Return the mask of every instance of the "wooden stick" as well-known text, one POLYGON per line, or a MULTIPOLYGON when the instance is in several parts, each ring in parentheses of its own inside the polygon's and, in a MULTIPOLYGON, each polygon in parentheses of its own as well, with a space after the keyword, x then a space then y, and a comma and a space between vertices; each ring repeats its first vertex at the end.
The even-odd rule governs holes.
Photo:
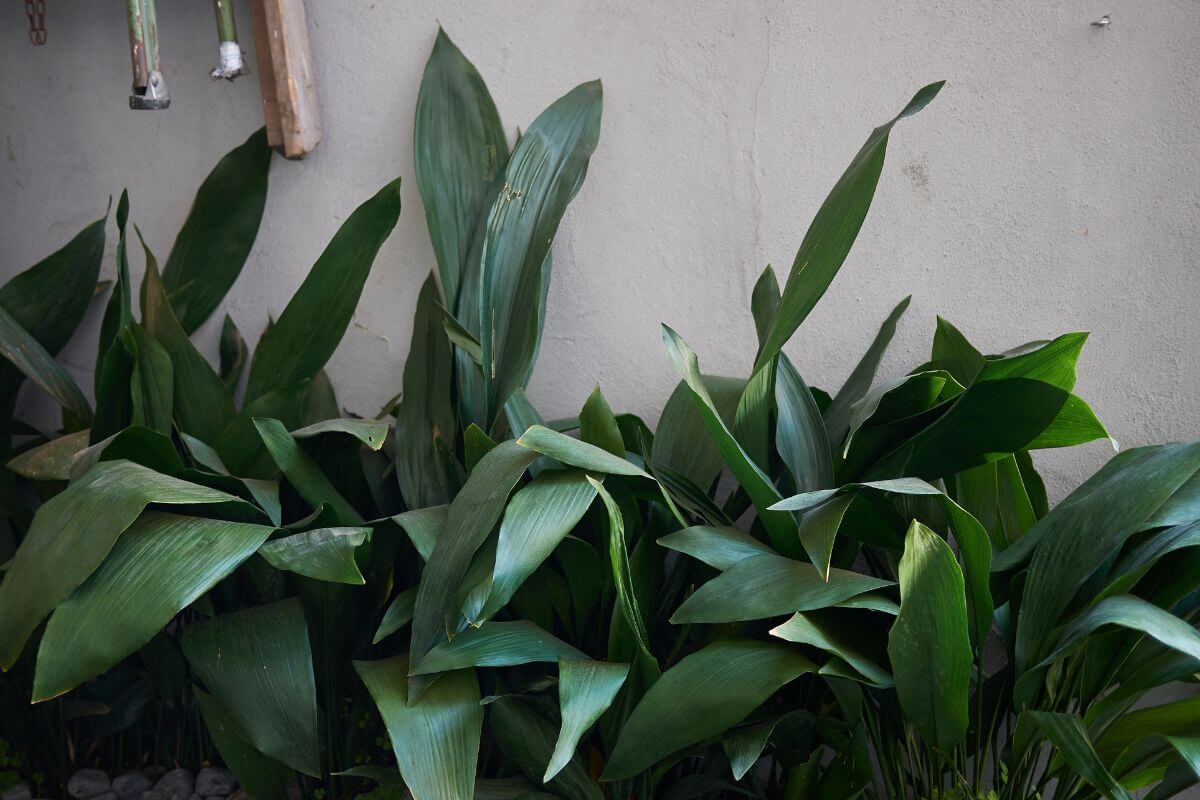
POLYGON ((302 159, 314 150, 322 137, 303 0, 251 0, 252 20, 268 144, 279 148, 288 159, 302 159))

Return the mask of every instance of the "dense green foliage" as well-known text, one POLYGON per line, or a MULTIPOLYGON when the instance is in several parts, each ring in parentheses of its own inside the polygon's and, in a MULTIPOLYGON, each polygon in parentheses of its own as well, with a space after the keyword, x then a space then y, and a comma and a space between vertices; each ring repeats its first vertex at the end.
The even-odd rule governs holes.
POLYGON ((837 274, 868 213, 894 124, 932 102, 942 84, 922 88, 896 117, 872 131, 814 218, 781 290, 769 267, 749 298, 759 346, 748 378, 709 376, 680 334, 663 326, 667 360, 680 379, 656 426, 612 410, 598 387, 573 419, 545 421, 524 394, 540 345, 554 237, 599 141, 602 95, 598 82, 573 88, 527 125, 511 151, 484 81, 444 34, 439 34, 420 89, 414 141, 416 176, 439 269, 422 286, 400 391, 373 420, 343 416, 323 369, 345 332, 379 250, 401 213, 395 180, 350 215, 251 355, 227 316, 215 368, 190 341, 237 279, 259 226, 270 158, 261 131, 224 159, 203 184, 161 275, 148 248, 136 305, 127 257, 128 198, 117 207, 117 279, 101 326, 94 408, 53 357, 82 320, 101 268, 105 220, 0 289, 0 343, 8 416, 23 376, 62 406, 62 434, 51 438, 13 420, 3 503, 8 567, 0 584, 0 736, 29 754, 18 768, 53 783, 71 766, 221 759, 259 800, 283 799, 291 781, 327 797, 410 792, 418 800, 527 797, 1034 798, 1124 797, 1147 786, 1162 798, 1196 782, 1200 766, 1200 700, 1194 697, 1131 710, 1149 692, 1200 672, 1200 443, 1125 451, 1052 510, 1029 453, 1108 437, 1088 405, 1072 391, 1084 334, 1071 333, 985 356, 954 326, 939 319, 928 361, 884 385, 874 377, 908 302, 901 301, 836 394, 809 387, 784 350, 837 274))

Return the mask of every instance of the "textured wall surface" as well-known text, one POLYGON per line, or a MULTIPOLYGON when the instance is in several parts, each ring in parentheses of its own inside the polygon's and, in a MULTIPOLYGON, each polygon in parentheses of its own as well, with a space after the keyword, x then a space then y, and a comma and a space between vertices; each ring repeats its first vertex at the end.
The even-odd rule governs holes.
MULTIPOLYGON (((837 388, 892 305, 908 293, 914 298, 882 375, 889 378, 925 359, 938 312, 988 352, 1070 330, 1090 330, 1078 387, 1124 446, 1200 436, 1199 226, 1200 172, 1195 136, 1200 120, 1200 16, 1192 0, 1108 4, 1085 0, 1042 2, 647 2, 308 0, 309 25, 326 141, 305 163, 274 161, 266 215, 256 248, 225 306, 249 337, 280 311, 345 215, 394 175, 404 176, 402 220, 376 263, 356 318, 329 370, 345 407, 369 415, 398 389, 418 287, 435 263, 413 175, 411 125, 422 68, 440 22, 486 78, 511 133, 576 83, 600 76, 605 87, 604 129, 589 175, 558 236, 546 336, 530 395, 548 417, 572 414, 598 381, 614 407, 654 418, 675 381, 662 351, 659 322, 671 323, 696 348, 705 371, 745 375, 755 349, 747 298, 763 265, 774 263, 782 281, 810 218, 865 136, 927 82, 945 78, 948 86, 927 110, 897 127, 872 212, 838 280, 787 349, 812 384, 837 388), (1110 11, 1113 25, 1100 31, 1088 23, 1110 11)), ((209 3, 160 0, 161 41, 173 107, 159 113, 128 111, 129 62, 121 4, 91 0, 50 0, 46 47, 29 46, 19 3, 0 9, 0 277, 6 278, 62 244, 128 185, 133 218, 164 258, 199 182, 218 158, 262 123, 256 76, 225 85, 206 78, 217 48, 209 3)), ((1100 443, 1039 459, 1059 497, 1105 460, 1111 450, 1100 443)), ((98 307, 63 357, 82 383, 90 385, 98 307)), ((199 335, 214 355, 219 313, 199 335)), ((238 3, 244 45, 251 46, 247 8, 238 3)))

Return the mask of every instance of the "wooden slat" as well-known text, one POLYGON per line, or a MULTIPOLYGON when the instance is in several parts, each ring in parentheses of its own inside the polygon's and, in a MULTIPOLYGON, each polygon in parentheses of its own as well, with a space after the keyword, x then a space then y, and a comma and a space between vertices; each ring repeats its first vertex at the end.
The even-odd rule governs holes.
POLYGON ((303 158, 313 151, 322 138, 312 62, 309 46, 303 0, 251 0, 252 18, 268 144, 281 149, 285 156, 292 159, 303 158))

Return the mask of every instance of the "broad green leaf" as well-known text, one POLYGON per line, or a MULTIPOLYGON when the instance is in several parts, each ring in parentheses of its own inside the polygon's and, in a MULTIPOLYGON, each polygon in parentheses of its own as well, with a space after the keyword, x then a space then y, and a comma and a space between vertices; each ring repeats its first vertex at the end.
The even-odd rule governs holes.
POLYGON ((660 669, 659 664, 650 649, 645 616, 640 606, 632 571, 629 553, 625 538, 623 515, 615 500, 600 482, 588 476, 588 481, 602 500, 607 514, 609 531, 608 544, 609 561, 612 571, 618 606, 625 623, 632 632, 635 643, 651 675, 657 675, 660 669))
MULTIPOLYGON (((655 435, 651 452, 656 467, 667 467, 688 478, 703 491, 707 491, 722 469, 724 462, 720 449, 707 431, 707 425, 692 397, 692 389, 682 380, 674 390, 664 406, 655 435)), ((701 379, 721 418, 728 427, 733 424, 736 407, 745 387, 745 380, 702 375, 701 379)))
POLYGON ((963 575, 951 549, 937 534, 914 520, 909 529, 899 568, 901 606, 889 636, 888 647, 899 702, 904 713, 928 743, 947 754, 965 736, 968 725, 968 694, 972 661, 963 575))
POLYGON ((181 430, 207 443, 213 442, 222 429, 236 415, 230 391, 189 339, 187 332, 177 319, 157 270, 157 265, 153 255, 143 241, 146 263, 141 292, 142 321, 145 328, 163 345, 173 365, 174 393, 174 414, 181 430))
POLYGON ((596 496, 596 491, 581 471, 548 471, 515 493, 505 510, 498 536, 494 566, 492 570, 489 590, 479 608, 463 609, 468 621, 476 625, 489 618, 509 602, 518 589, 578 523, 596 496))
POLYGON ((837 533, 848 508, 853 499, 853 495, 841 495, 801 515, 799 526, 799 537, 805 553, 824 578, 828 578, 830 572, 832 555, 837 533))
POLYGON ((832 626, 824 625, 811 615, 797 613, 780 625, 770 630, 770 635, 788 641, 812 646, 826 651, 847 663, 873 685, 879 688, 888 688, 895 684, 889 673, 861 651, 851 636, 846 635, 850 631, 841 631, 832 626))
POLYGON ((1128 792, 1108 773, 1092 745, 1082 720, 1076 714, 1064 714, 1030 710, 1030 715, 1048 739, 1054 744, 1075 773, 1089 782, 1112 800, 1131 800, 1128 792))
POLYGON ((382 661, 354 661, 355 669, 370 693, 384 720, 401 773, 415 800, 465 800, 473 796, 484 713, 474 670, 464 670, 443 674, 417 698, 410 698, 408 690, 408 656, 398 656, 382 661))
MULTIPOLYGON (((544 425, 545 421, 537 410, 528 399, 523 389, 519 388, 514 391, 505 404, 505 416, 509 429, 513 436, 518 436, 533 426, 538 425, 544 425)), ((531 475, 537 477, 543 469, 551 468, 560 465, 549 457, 541 457, 530 468, 531 475)), ((473 425, 467 430, 478 430, 477 426, 473 425)))
POLYGON ((51 354, 2 307, 0 307, 0 354, 23 375, 32 381, 84 426, 92 422, 92 410, 90 404, 70 375, 56 362, 51 354))
POLYGON ((772 321, 778 309, 781 298, 780 288, 772 266, 768 265, 756 281, 751 293, 751 309, 756 331, 759 346, 761 347, 764 343, 772 321))
POLYGON ((428 561, 446 525, 448 517, 449 506, 443 505, 404 512, 391 518, 393 522, 400 526, 410 538, 422 559, 428 561))
POLYGON ((629 672, 628 664, 569 659, 560 659, 558 688, 560 708, 561 725, 554 751, 546 768, 542 782, 549 782, 570 762, 581 739, 611 705, 629 672))
POLYGON ((305 394, 299 414, 299 418, 302 426, 310 426, 338 418, 341 414, 335 391, 326 371, 322 369, 313 377, 305 394))
POLYGON ((811 563, 796 561, 773 554, 764 554, 742 559, 731 565, 720 575, 701 586, 680 605, 671 618, 672 623, 721 623, 762 619, 829 607, 861 594, 892 585, 890 581, 834 568, 830 572, 827 581, 811 563))
POLYGON ((580 437, 583 441, 605 450, 619 458, 625 458, 625 447, 616 418, 597 385, 587 399, 579 415, 580 437))
POLYGON ((1118 595, 1099 601, 1065 626, 1054 649, 1037 666, 1045 666, 1074 652, 1089 635, 1104 626, 1111 625, 1143 633, 1174 650, 1200 660, 1200 633, 1189 623, 1141 598, 1130 595, 1118 595))
POLYGON ((455 346, 471 359, 477 365, 482 365, 482 355, 481 346, 476 336, 469 331, 456 317, 447 310, 442 308, 443 315, 442 322, 445 333, 451 344, 455 346))
MULTIPOLYGON (((542 706, 542 714, 535 710, 540 707, 519 695, 507 695, 499 697, 488 703, 490 729, 504 755, 532 780, 537 781, 542 778, 548 767, 556 742, 556 726, 549 718, 549 709, 542 706)), ((573 756, 546 787, 552 794, 538 794, 520 793, 519 798, 556 797, 566 800, 603 800, 605 795, 589 777, 583 759, 573 756)))
MULTIPOLYGON (((57 354, 73 335, 83 319, 94 295, 104 255, 106 216, 86 226, 63 247, 12 278, 0 288, 0 307, 51 355, 57 354)), ((0 363, 0 399, 8 398, 20 383, 21 376, 14 368, 0 363)))
POLYGON ((288 784, 294 774, 290 768, 258 751, 249 741, 244 731, 212 696, 197 687, 193 687, 193 693, 207 729, 222 760, 244 788, 259 800, 286 800, 288 784))
POLYGON ((565 210, 584 182, 589 159, 599 139, 602 97, 599 80, 580 85, 544 110, 520 137, 504 169, 505 182, 489 213, 482 251, 478 315, 488 421, 493 418, 516 388, 525 384, 537 353, 549 270, 549 249, 565 210))
POLYGON ((1129 591, 1147 572, 1165 556, 1183 549, 1200 547, 1200 520, 1189 524, 1178 525, 1155 533, 1121 558, 1111 572, 1113 579, 1103 591, 1101 596, 1109 596, 1129 591))
POLYGON ((946 320, 938 315, 932 348, 931 363, 934 368, 945 370, 961 385, 968 386, 974 381, 986 364, 986 359, 966 338, 959 330, 946 320))
MULTIPOLYGON (((452 492, 438 452, 439 438, 447 449, 454 449, 457 423, 452 402, 452 352, 442 329, 437 286, 431 273, 421 288, 413 322, 413 335, 404 370, 402 399, 396 412, 396 476, 405 502, 411 509, 446 503, 452 492)), ((439 44, 445 37, 439 35, 439 44)))
POLYGON ((1049 426, 1027 445, 1027 450, 1048 449, 1074 446, 1100 439, 1108 438, 1115 452, 1120 449, 1116 440, 1111 438, 1107 430, 1087 403, 1076 395, 1070 394, 1049 426))
POLYGON ((275 474, 276 467, 258 433, 254 420, 258 418, 270 418, 279 420, 287 428, 301 428, 301 409, 303 401, 309 390, 310 382, 304 381, 299 383, 269 391, 262 396, 245 404, 211 444, 231 473, 236 475, 257 478, 269 478, 275 474))
POLYGON ((481 76, 441 28, 424 71, 417 103, 413 138, 415 174, 448 308, 457 308, 460 283, 468 276, 467 262, 475 229, 495 196, 494 185, 497 175, 503 172, 508 156, 507 140, 492 99, 481 76))
POLYGON ((648 474, 634 464, 594 445, 576 439, 540 425, 534 425, 524 432, 517 441, 518 445, 544 455, 549 456, 565 464, 585 470, 616 475, 650 478, 648 474))
POLYGON ((416 586, 399 593, 389 605, 372 640, 372 644, 377 644, 384 639, 401 628, 412 619, 416 595, 416 586))
POLYGON ((502 667, 537 662, 554 662, 566 658, 582 659, 587 657, 575 648, 551 635, 531 622, 519 620, 510 622, 489 621, 478 627, 470 627, 454 636, 450 641, 440 643, 429 651, 418 665, 412 668, 410 675, 424 675, 475 667, 502 667))
POLYGON ((750 460, 764 472, 770 468, 771 441, 771 420, 774 409, 774 403, 777 359, 766 364, 750 377, 740 398, 735 413, 733 431, 737 441, 750 460))
POLYGON ((1200 736, 1200 696, 1193 695, 1158 705, 1140 708, 1124 715, 1113 724, 1097 739, 1096 750, 1102 763, 1112 764, 1132 747, 1152 736, 1193 737, 1200 736))
POLYGON ((120 536, 150 503, 181 505, 215 503, 234 503, 248 507, 242 500, 225 493, 163 475, 131 462, 120 460, 100 463, 40 507, 0 586, 0 667, 11 669, 30 633, 53 608, 63 601, 101 565, 120 536))
POLYGON ((1121 546, 1143 521, 1152 515, 1200 469, 1200 443, 1137 448, 1117 455, 1100 471, 1059 504, 1025 536, 1001 555, 993 569, 999 572, 1021 562, 1022 553, 1032 552, 1015 633, 1016 668, 1018 676, 1042 660, 1052 645, 1052 636, 1081 585, 1121 546))
POLYGON ((731 527, 715 527, 700 525, 683 529, 659 539, 658 544, 689 555, 719 570, 725 570, 742 560, 762 554, 775 555, 769 546, 737 528, 731 527))
POLYGON ((451 504, 444 524, 424 569, 416 598, 411 640, 414 667, 419 667, 421 658, 435 645, 459 629, 461 615, 457 602, 458 590, 476 551, 488 536, 499 519, 509 494, 538 454, 509 440, 499 444, 480 460, 451 504))
POLYGON ((204 594, 254 553, 273 531, 272 527, 150 512, 138 518, 117 540, 105 561, 52 613, 39 649, 33 693, 34 703, 54 697, 109 669, 145 644, 181 611, 204 594))
POLYGON ((249 356, 246 344, 230 315, 226 314, 223 321, 219 344, 219 357, 220 377, 224 385, 231 395, 239 384, 243 372, 249 356))
POLYGON ((197 329, 214 311, 238 277, 248 257, 257 236, 266 200, 271 152, 264 127, 255 132, 241 145, 224 156, 208 175, 198 190, 187 218, 175 241, 163 271, 163 282, 183 329, 189 334, 197 329))
POLYGON ((664 673, 639 702, 622 729, 603 776, 605 780, 629 778, 649 768, 665 757, 687 746, 719 734, 741 721, 776 691, 802 674, 816 671, 815 665, 794 650, 781 644, 743 640, 719 640, 684 658, 664 673))
POLYGON ((134 345, 133 369, 130 381, 130 395, 132 407, 131 425, 146 427, 165 435, 169 434, 172 428, 174 401, 174 369, 170 355, 139 323, 129 329, 134 345))
POLYGON ((386 421, 339 417, 318 422, 295 430, 291 432, 292 437, 299 440, 311 438, 326 434, 341 434, 353 437, 371 450, 376 451, 381 449, 386 440, 389 426, 386 421))
POLYGON ((355 558, 355 551, 370 537, 371 529, 364 527, 335 527, 331 528, 320 528, 275 539, 262 545, 257 552, 276 569, 292 572, 320 581, 358 585, 366 584, 355 558))
POLYGON ((722 746, 730 762, 731 771, 735 780, 741 780, 750 769, 758 760, 766 746, 776 725, 776 719, 753 725, 735 731, 723 740, 722 746))
POLYGON ((399 178, 385 186, 372 198, 361 205, 348 217, 313 267, 274 325, 260 339, 251 362, 244 401, 249 404, 269 391, 311 379, 322 369, 338 345, 351 319, 376 254, 396 223, 400 210, 399 178))
POLYGON ((214 697, 240 727, 254 748, 308 775, 319 776, 318 725, 315 682, 307 627, 300 601, 294 598, 227 614, 188 626, 181 645, 190 666, 214 697))
POLYGON ((674 368, 690 389, 696 406, 704 420, 710 436, 717 445, 738 482, 751 498, 776 550, 788 556, 798 555, 797 525, 789 514, 768 510, 782 498, 769 478, 750 458, 730 432, 723 421, 701 377, 696 355, 672 329, 663 325, 663 337, 669 358, 674 368))
POLYGON ((836 488, 810 491, 798 494, 780 501, 772 507, 777 510, 783 510, 804 512, 823 504, 838 496, 865 488, 894 493, 936 495, 941 494, 940 490, 923 480, 916 478, 899 478, 887 480, 848 483, 836 488))
POLYGON ((896 122, 921 110, 936 96, 944 82, 938 82, 922 88, 896 117, 875 129, 853 159, 816 214, 793 261, 778 310, 756 359, 756 368, 774 358, 822 297, 844 262, 864 221, 883 167, 889 134, 896 122))
POLYGON ((71 475, 71 467, 76 455, 88 447, 90 431, 86 429, 75 433, 71 433, 52 440, 26 451, 9 461, 7 467, 16 474, 34 480, 68 480, 71 475))
POLYGON ((942 402, 961 393, 964 388, 945 370, 928 370, 906 375, 872 389, 852 407, 848 428, 842 441, 840 456, 858 471, 867 466, 890 448, 934 421, 949 407, 942 402))
POLYGON ((254 423, 272 458, 295 489, 315 509, 327 503, 342 523, 350 525, 360 525, 364 520, 353 507, 337 490, 316 464, 299 446, 281 422, 274 419, 256 419, 254 423))
POLYGON ((867 396, 887 348, 895 334, 898 323, 911 301, 911 295, 905 297, 893 310, 882 324, 874 339, 839 391, 835 395, 823 416, 830 442, 839 443, 844 441, 849 430, 854 406, 859 403, 867 396))
POLYGON ((829 488, 834 482, 830 443, 822 417, 810 390, 790 360, 781 354, 776 375, 775 396, 778 417, 775 432, 775 446, 792 476, 798 492, 829 488))

